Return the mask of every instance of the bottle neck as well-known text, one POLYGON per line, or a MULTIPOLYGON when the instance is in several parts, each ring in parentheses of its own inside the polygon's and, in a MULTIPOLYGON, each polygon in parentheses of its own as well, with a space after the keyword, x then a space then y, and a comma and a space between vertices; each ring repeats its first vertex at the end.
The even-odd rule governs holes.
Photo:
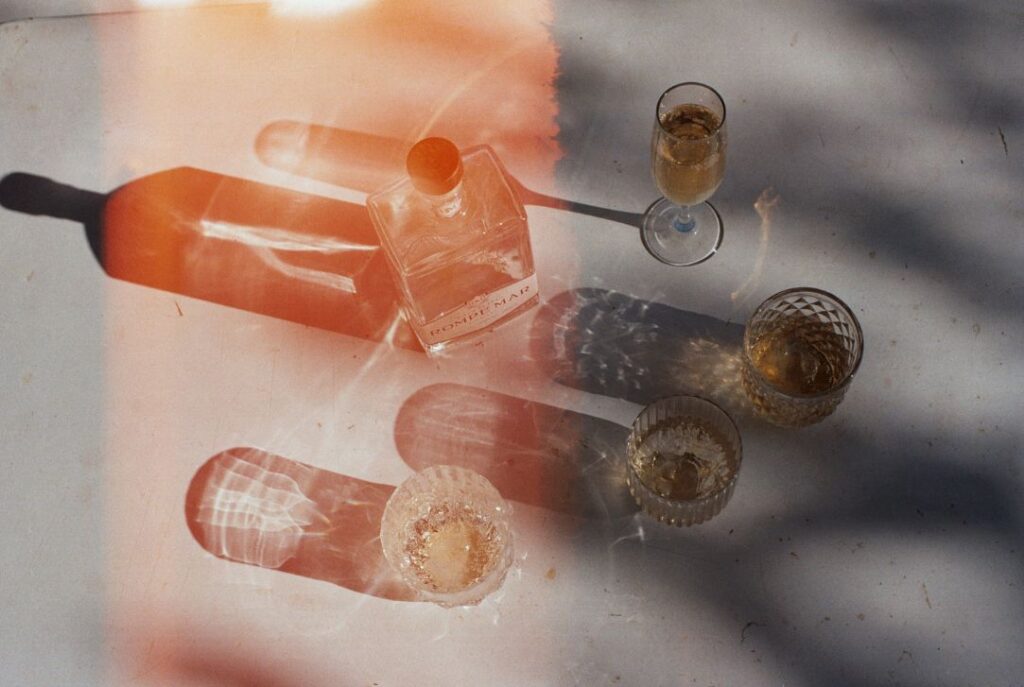
POLYGON ((424 194, 434 212, 439 216, 445 218, 451 218, 460 214, 464 210, 463 183, 460 181, 452 190, 444 194, 436 195, 424 194))

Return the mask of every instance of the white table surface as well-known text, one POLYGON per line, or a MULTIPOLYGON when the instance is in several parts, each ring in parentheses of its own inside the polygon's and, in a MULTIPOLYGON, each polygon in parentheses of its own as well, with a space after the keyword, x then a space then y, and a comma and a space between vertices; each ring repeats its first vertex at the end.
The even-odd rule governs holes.
MULTIPOLYGON (((81 224, 0 209, 0 433, 2 437, 0 683, 7 685, 889 685, 1024 685, 1024 606, 1021 411, 1024 233, 1024 14, 1017 2, 767 3, 528 0, 493 13, 379 0, 332 15, 300 16, 236 7, 13 21, 0 25, 0 176, 22 171, 103 193, 146 174, 186 166, 361 204, 364 194, 269 167, 255 149, 258 133, 273 121, 294 120, 393 136, 455 130, 495 146, 512 172, 536 192, 638 213, 655 197, 647 160, 654 101, 671 82, 696 79, 716 85, 727 101, 730 144, 727 179, 714 198, 727 228, 720 254, 696 268, 669 268, 645 254, 635 229, 578 213, 529 207, 542 299, 550 304, 444 360, 109 278, 91 255, 81 224), (618 508, 580 518, 527 502, 514 505, 519 567, 498 595, 473 608, 451 610, 397 601, 212 556, 191 537, 181 508, 189 482, 208 458, 234 446, 252 446, 334 473, 393 486, 412 473, 394 430, 418 392, 468 387, 569 411, 565 417, 619 435, 644 402, 668 390, 709 395, 735 410, 744 441, 744 463, 734 500, 718 518, 692 529, 667 528, 618 508), (772 428, 743 411, 728 346, 760 299, 799 284, 825 288, 851 304, 864 328, 867 353, 848 395, 833 418, 797 432, 772 428), (587 294, 608 312, 574 335, 598 337, 559 362, 543 358, 544 315, 568 293, 587 294), (463 26, 469 47, 423 39, 426 20, 463 26), (778 200, 764 223, 753 205, 761 195, 778 200)), ((467 432, 472 414, 446 414, 426 409, 437 434, 467 432)), ((622 458, 620 446, 599 448, 609 466, 622 458)), ((8 2, 3 19, 33 14, 8 2)))

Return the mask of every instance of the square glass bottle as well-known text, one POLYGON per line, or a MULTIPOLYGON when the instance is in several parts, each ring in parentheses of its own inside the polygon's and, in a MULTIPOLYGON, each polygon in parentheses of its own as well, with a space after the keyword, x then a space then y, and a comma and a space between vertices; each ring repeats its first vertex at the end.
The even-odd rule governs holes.
POLYGON ((460 152, 451 141, 441 138, 427 138, 414 145, 406 159, 407 177, 368 197, 367 205, 401 293, 403 310, 419 341, 428 352, 436 353, 453 344, 493 328, 540 302, 525 210, 494 151, 483 145, 460 152))

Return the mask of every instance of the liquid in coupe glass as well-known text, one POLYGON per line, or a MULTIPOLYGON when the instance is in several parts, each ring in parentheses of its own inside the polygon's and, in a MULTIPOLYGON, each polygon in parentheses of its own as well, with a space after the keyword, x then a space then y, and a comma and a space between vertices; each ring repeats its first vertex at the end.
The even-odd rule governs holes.
POLYGON ((721 242, 722 230, 721 220, 716 210, 707 201, 722 182, 725 169, 726 138, 724 102, 715 90, 700 83, 682 83, 668 89, 658 101, 651 151, 652 174, 656 184, 664 196, 649 207, 644 218, 642 233, 645 246, 657 259, 672 265, 693 265, 705 260, 714 254, 721 242))

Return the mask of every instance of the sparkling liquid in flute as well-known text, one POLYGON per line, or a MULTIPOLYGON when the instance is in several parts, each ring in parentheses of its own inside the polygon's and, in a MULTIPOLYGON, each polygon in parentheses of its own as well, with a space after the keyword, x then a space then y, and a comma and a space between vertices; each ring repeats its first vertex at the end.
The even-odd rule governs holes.
POLYGON ((657 185, 665 197, 682 206, 692 206, 703 202, 712 196, 724 177, 725 156, 720 141, 712 137, 722 124, 720 118, 708 108, 698 104, 681 104, 660 116, 660 126, 672 136, 656 137, 653 159, 653 170, 657 185))

